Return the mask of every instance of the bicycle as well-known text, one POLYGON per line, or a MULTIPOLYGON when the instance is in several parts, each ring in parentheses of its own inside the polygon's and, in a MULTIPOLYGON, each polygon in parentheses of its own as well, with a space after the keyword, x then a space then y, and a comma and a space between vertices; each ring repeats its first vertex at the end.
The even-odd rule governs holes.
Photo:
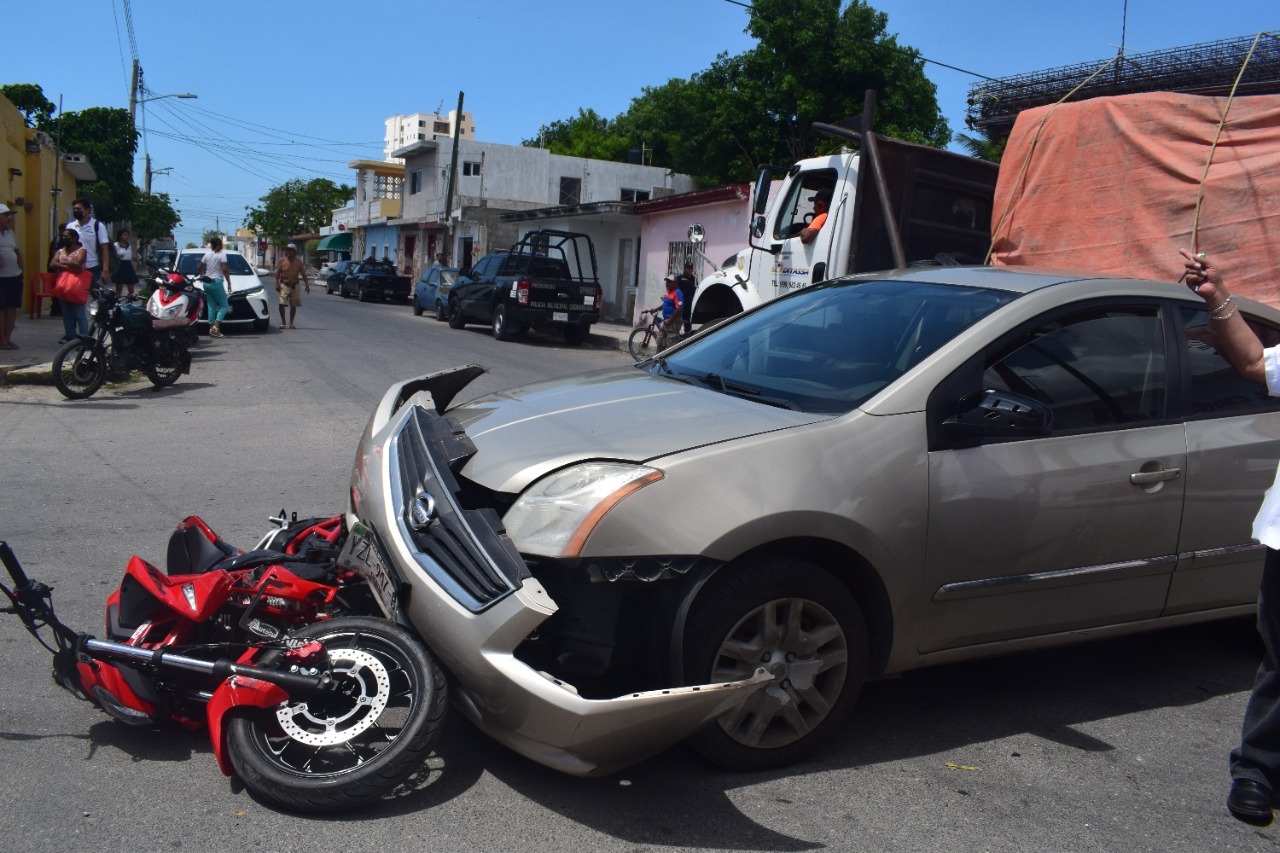
POLYGON ((662 342, 664 333, 661 315, 662 305, 641 312, 641 321, 632 331, 628 340, 628 350, 635 361, 640 362, 651 357, 650 344, 657 341, 656 351, 659 352, 683 339, 684 335, 679 325, 673 330, 665 332, 667 338, 665 346, 662 342))

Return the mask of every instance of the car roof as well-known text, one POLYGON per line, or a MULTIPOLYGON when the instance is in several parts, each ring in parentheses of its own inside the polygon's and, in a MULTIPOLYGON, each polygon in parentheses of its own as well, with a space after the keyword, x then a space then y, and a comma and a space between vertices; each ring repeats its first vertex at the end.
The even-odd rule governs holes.
MULTIPOLYGON (((1115 295, 1160 298, 1201 304, 1202 300, 1185 287, 1173 281, 1114 276, 1092 272, 1037 269, 1025 267, 961 266, 927 266, 860 274, 832 281, 882 281, 887 280, 928 283, 1000 290, 1019 295, 1027 295, 1057 287, 1067 287, 1084 292, 1076 295, 1100 296, 1115 295)), ((1280 324, 1280 309, 1245 297, 1236 297, 1251 313, 1280 324)))

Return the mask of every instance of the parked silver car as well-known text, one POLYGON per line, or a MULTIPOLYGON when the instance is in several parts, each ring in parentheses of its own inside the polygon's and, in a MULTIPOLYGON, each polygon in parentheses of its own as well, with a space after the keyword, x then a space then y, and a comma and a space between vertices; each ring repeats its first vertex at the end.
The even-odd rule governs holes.
MULTIPOLYGON (((809 753, 845 718, 866 680, 912 668, 1249 613, 1254 607, 1263 551, 1250 537, 1250 521, 1280 457, 1280 405, 1218 357, 1203 302, 1174 284, 980 268, 932 268, 832 281, 765 304, 640 364, 531 386, 448 406, 482 368, 464 368, 402 383, 387 391, 363 438, 350 493, 348 554, 380 569, 384 610, 413 624, 454 677, 461 709, 488 733, 536 761, 584 776, 617 768, 687 736, 710 759, 735 769, 780 766, 809 753)), ((1280 342, 1280 312, 1247 302, 1244 308, 1267 343, 1280 342)))

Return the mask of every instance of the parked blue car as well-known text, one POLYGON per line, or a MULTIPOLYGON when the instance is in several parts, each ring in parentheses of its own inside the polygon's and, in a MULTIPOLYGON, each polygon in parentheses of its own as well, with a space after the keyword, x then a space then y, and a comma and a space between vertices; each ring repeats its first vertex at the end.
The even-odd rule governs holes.
POLYGON ((448 294, 460 272, 458 268, 444 267, 433 267, 424 271, 414 286, 412 303, 414 316, 420 316, 426 311, 434 311, 437 321, 448 320, 448 294))

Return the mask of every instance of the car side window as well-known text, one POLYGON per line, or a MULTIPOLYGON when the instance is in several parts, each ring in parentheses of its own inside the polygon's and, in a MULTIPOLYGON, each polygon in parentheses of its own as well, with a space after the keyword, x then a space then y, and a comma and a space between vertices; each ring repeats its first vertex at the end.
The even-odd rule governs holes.
MULTIPOLYGON (((1189 369, 1192 417, 1219 417, 1252 412, 1280 410, 1280 399, 1269 395, 1264 384, 1254 382, 1240 375, 1220 353, 1217 333, 1210 327, 1207 308, 1184 306, 1179 311, 1189 369)), ((1248 318, 1248 323, 1265 347, 1280 346, 1280 331, 1248 318)))
POLYGON ((983 387, 1023 395, 1051 407, 1054 433, 1106 427, 1129 426, 1165 417, 1168 394, 1163 324, 1159 307, 1154 306, 1098 307, 1053 317, 1018 339, 989 362, 983 373, 983 387))

